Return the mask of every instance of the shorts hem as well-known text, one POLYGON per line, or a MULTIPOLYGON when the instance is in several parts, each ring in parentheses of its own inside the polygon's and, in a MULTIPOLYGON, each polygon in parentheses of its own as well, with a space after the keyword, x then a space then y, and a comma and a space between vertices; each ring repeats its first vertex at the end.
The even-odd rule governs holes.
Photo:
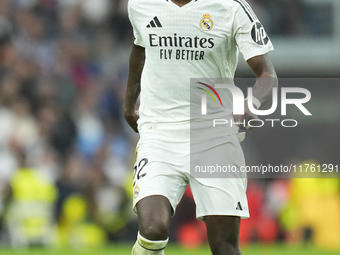
POLYGON ((132 208, 134 213, 137 214, 136 204, 143 199, 147 197, 154 196, 162 196, 168 199, 169 202, 173 210, 173 212, 171 216, 172 218, 175 214, 176 210, 176 206, 174 206, 169 198, 164 194, 156 194, 152 193, 154 194, 149 194, 142 196, 138 197, 138 199, 134 199, 133 201, 133 205, 132 208))
POLYGON ((196 216, 197 219, 204 222, 204 217, 207 216, 233 216, 240 217, 242 219, 246 219, 250 218, 250 217, 249 213, 245 212, 246 213, 240 213, 238 214, 233 212, 229 213, 225 213, 226 212, 222 213, 205 213, 197 215, 196 216))

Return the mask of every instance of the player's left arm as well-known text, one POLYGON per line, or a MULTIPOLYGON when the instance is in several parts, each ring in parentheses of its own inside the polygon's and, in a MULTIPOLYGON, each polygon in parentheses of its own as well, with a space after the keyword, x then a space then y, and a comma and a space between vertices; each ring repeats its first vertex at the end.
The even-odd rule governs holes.
MULTIPOLYGON (((278 86, 277 76, 274 68, 267 54, 274 49, 269 37, 266 33, 262 25, 247 2, 244 0, 240 1, 231 1, 233 8, 234 18, 232 27, 234 32, 233 34, 238 48, 254 73, 256 77, 256 82, 253 88, 253 98, 252 102, 255 108, 259 108, 267 103, 271 98, 273 88, 278 86)), ((248 100, 245 100, 245 115, 239 115, 234 117, 238 122, 242 122, 245 120, 248 124, 250 119, 259 119, 255 114, 251 113, 248 107, 248 100)), ((246 127, 240 126, 241 129, 246 127)))
MULTIPOLYGON (((272 96, 272 90, 274 87, 278 87, 278 81, 275 69, 272 63, 269 58, 268 53, 263 55, 256 56, 247 60, 248 64, 254 73, 256 77, 256 82, 253 88, 253 96, 260 102, 261 106, 265 105, 269 101, 271 100, 272 96)), ((249 120, 254 119, 258 119, 258 116, 252 113, 249 109, 247 99, 244 106, 245 108, 244 115, 235 115, 234 117, 236 122, 242 122, 245 120, 247 124, 249 120)), ((246 128, 242 124, 239 128, 244 129, 246 128)), ((253 106, 257 109, 256 105, 253 106)))
POLYGON ((278 82, 276 72, 272 63, 269 58, 268 53, 263 55, 257 56, 250 58, 247 62, 250 67, 254 73, 257 79, 255 84, 253 88, 253 96, 261 102, 261 107, 271 100, 272 94, 272 90, 274 87, 278 87, 278 82))

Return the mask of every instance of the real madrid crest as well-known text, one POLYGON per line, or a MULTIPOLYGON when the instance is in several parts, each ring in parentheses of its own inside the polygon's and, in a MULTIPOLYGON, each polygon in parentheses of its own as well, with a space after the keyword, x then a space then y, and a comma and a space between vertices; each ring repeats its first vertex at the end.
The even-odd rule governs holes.
POLYGON ((140 189, 137 184, 134 189, 134 198, 137 198, 139 194, 140 190, 140 189))
POLYGON ((211 15, 207 13, 203 15, 203 19, 200 22, 200 26, 203 31, 210 31, 213 27, 213 21, 211 19, 211 15))

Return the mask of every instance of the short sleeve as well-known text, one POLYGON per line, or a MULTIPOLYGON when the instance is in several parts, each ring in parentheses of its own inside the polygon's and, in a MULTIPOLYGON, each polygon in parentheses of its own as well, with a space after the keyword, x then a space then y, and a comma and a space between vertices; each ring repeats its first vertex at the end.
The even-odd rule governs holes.
POLYGON ((262 25, 247 2, 243 0, 234 0, 236 5, 233 27, 234 36, 238 47, 243 56, 246 61, 251 58, 257 56, 266 54, 274 49, 270 39, 262 25))
POLYGON ((133 29, 134 39, 135 37, 134 44, 143 47, 145 47, 145 45, 142 39, 142 37, 139 30, 138 29, 137 25, 135 25, 139 22, 137 22, 138 14, 133 8, 131 2, 132 1, 129 1, 128 6, 128 13, 129 19, 133 29))

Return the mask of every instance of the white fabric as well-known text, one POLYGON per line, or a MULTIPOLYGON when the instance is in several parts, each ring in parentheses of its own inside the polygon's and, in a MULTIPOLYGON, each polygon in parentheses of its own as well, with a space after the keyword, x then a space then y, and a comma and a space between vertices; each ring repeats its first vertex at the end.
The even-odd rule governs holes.
POLYGON ((249 214, 246 193, 247 180, 245 173, 240 173, 236 175, 226 175, 226 178, 193 178, 190 169, 190 163, 194 164, 200 162, 199 158, 217 158, 213 155, 219 155, 216 161, 221 165, 229 166, 229 164, 239 169, 245 165, 244 156, 240 144, 235 136, 226 136, 203 142, 197 146, 198 152, 190 150, 190 143, 166 142, 152 139, 140 140, 137 146, 137 159, 135 164, 134 187, 134 193, 133 208, 136 213, 135 205, 143 198, 154 195, 159 195, 167 197, 172 207, 174 212, 184 193, 187 186, 190 185, 196 204, 196 217, 201 220, 207 215, 231 215, 238 216, 242 218, 249 218, 249 214), (236 209, 239 201, 243 210, 236 209), (209 149, 208 153, 205 152, 201 153, 200 149, 209 149))
MULTIPOLYGON (((250 8, 243 0, 226 0, 192 1, 182 7, 178 6, 171 1, 161 0, 130 0, 128 6, 129 17, 133 28, 135 39, 135 44, 144 47, 146 51, 146 59, 141 82, 141 104, 139 109, 140 117, 138 124, 141 136, 147 136, 146 130, 155 124, 163 126, 153 132, 151 136, 166 141, 180 141, 189 140, 190 135, 188 131, 190 120, 190 78, 233 78, 238 63, 238 51, 240 50, 246 60, 258 55, 262 55, 272 50, 273 47, 263 28, 250 8), (201 28, 204 14, 209 25, 207 29, 201 28), (156 24, 155 16, 161 25, 156 24)), ((223 109, 231 118, 232 112, 232 99, 228 97, 222 97, 223 109)), ((226 130, 226 134, 236 134, 235 130, 226 130)))

